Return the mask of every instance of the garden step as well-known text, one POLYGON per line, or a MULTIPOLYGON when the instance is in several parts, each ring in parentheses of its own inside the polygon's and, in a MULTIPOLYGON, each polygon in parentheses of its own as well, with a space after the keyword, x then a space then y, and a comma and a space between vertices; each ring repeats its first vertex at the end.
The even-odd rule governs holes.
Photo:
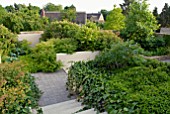
POLYGON ((82 104, 78 102, 74 99, 74 100, 67 101, 55 104, 42 107, 42 109, 44 114, 71 114, 78 111, 84 107, 80 105, 82 104))
POLYGON ((94 110, 94 108, 90 109, 80 112, 76 113, 77 114, 107 114, 107 112, 100 113, 96 113, 98 112, 94 110))

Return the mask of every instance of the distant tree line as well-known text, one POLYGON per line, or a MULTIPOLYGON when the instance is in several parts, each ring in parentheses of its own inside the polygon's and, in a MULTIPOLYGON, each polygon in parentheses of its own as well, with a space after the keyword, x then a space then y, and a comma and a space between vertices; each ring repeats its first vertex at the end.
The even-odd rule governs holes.
MULTIPOLYGON (((36 31, 43 30, 45 27, 51 21, 46 17, 41 17, 41 10, 38 6, 34 6, 30 4, 27 6, 23 4, 18 4, 14 3, 14 5, 11 5, 4 7, 3 8, 1 4, 0 7, 0 26, 1 24, 3 25, 13 32, 16 33, 20 33, 20 31, 36 31)), ((64 9, 62 5, 57 5, 50 3, 46 4, 44 7, 45 12, 46 11, 54 11, 63 12, 62 15, 63 20, 74 21, 76 18, 76 7, 73 5, 64 7, 64 9)))
POLYGON ((165 2, 165 4, 160 14, 158 13, 158 9, 156 6, 153 11, 153 15, 155 16, 158 21, 158 22, 161 26, 162 27, 170 27, 170 7, 167 2, 166 4, 165 2))

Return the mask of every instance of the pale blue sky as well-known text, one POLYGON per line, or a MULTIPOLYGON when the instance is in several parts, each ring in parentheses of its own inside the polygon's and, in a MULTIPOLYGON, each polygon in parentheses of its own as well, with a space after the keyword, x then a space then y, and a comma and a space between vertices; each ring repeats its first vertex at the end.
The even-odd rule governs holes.
MULTIPOLYGON (((105 9, 110 10, 112 9, 114 4, 117 4, 118 7, 120 3, 123 3, 123 0, 0 0, 0 4, 3 6, 12 5, 15 3, 19 3, 28 5, 30 3, 33 5, 39 6, 41 8, 46 4, 49 2, 56 4, 60 4, 64 6, 70 6, 72 4, 76 6, 78 12, 79 11, 85 11, 89 13, 89 12, 93 12, 94 13, 100 11, 101 9, 105 9)), ((149 4, 151 4, 149 8, 150 8, 151 12, 155 6, 158 7, 159 12, 161 11, 165 3, 168 3, 170 6, 170 0, 148 0, 149 4)))

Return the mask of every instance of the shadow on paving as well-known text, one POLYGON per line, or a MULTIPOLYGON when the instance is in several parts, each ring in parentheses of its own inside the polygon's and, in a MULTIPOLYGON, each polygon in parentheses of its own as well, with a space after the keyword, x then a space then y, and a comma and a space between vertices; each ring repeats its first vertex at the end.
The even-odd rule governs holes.
POLYGON ((60 102, 67 101, 73 99, 75 99, 75 97, 68 98, 69 93, 70 92, 66 91, 66 87, 67 75, 64 70, 59 70, 59 71, 52 73, 35 73, 31 75, 35 77, 35 81, 39 88, 43 93, 39 101, 39 105, 41 106, 45 106, 58 103, 60 102))

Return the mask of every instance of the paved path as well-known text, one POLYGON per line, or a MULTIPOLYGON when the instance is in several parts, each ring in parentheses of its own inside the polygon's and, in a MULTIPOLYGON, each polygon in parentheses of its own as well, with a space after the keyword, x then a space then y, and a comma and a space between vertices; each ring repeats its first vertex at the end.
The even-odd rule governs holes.
POLYGON ((68 91, 66 91, 66 86, 65 86, 67 79, 67 74, 63 71, 65 70, 60 70, 54 73, 38 73, 32 74, 35 78, 36 80, 35 81, 38 85, 39 88, 43 93, 39 101, 39 105, 41 106, 45 106, 61 102, 66 101, 73 99, 73 96, 72 98, 68 98, 68 91))

